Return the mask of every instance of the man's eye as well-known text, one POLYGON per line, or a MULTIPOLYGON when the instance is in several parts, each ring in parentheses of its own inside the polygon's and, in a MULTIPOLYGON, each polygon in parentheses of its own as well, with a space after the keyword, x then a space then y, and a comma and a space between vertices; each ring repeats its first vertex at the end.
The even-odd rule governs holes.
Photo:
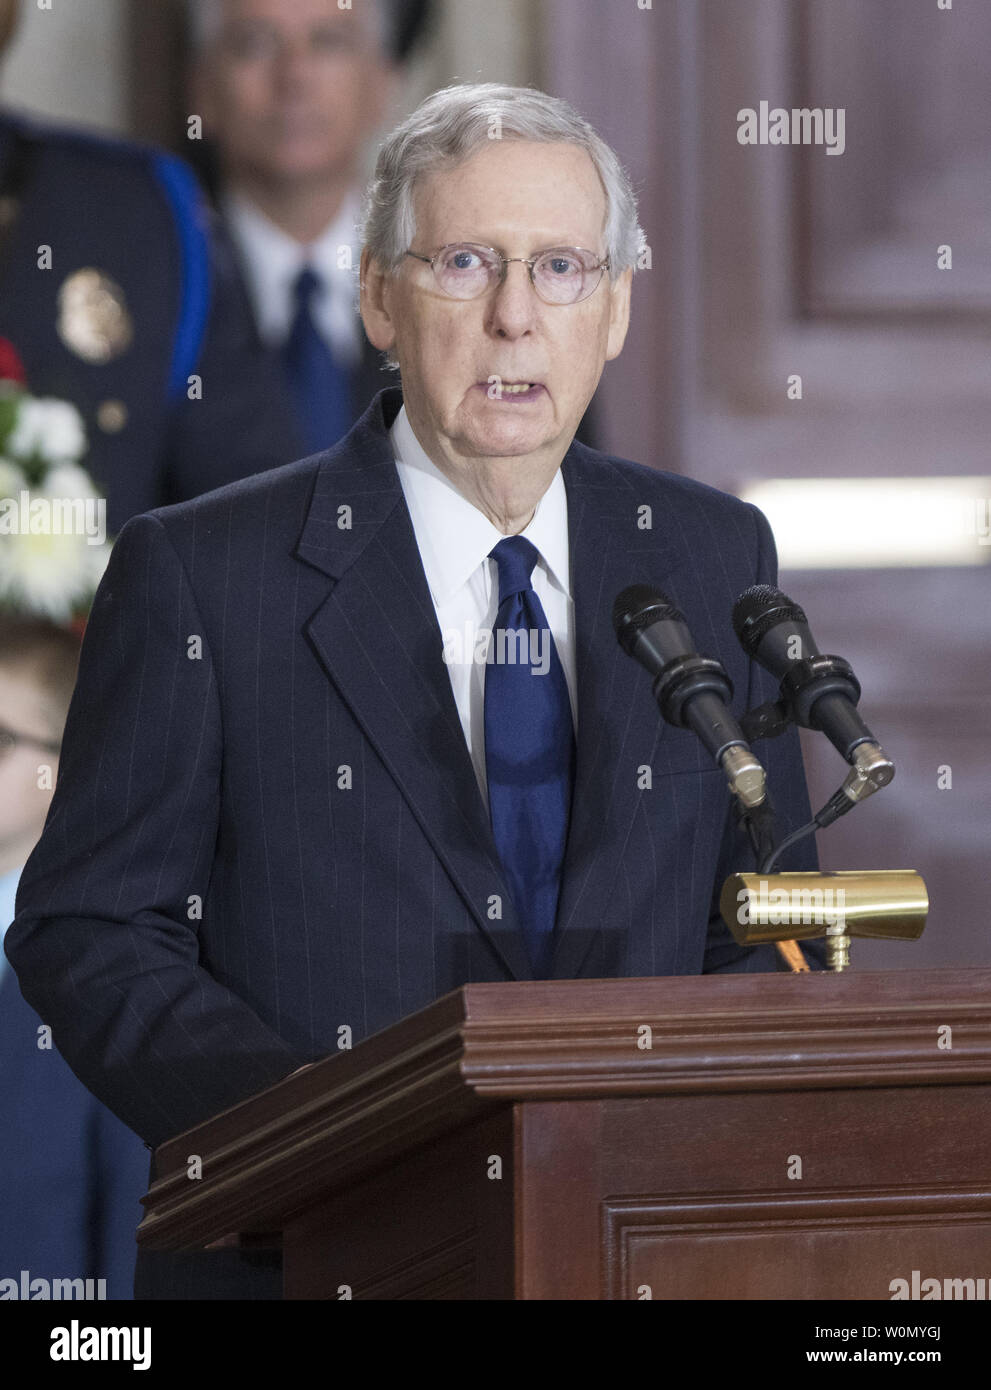
POLYGON ((463 271, 476 269, 480 267, 481 263, 479 258, 475 253, 468 250, 460 250, 452 255, 449 264, 454 269, 463 271))
POLYGON ((554 276, 563 277, 578 274, 581 270, 581 265, 576 259, 566 256, 556 255, 544 261, 544 267, 550 271, 554 276))

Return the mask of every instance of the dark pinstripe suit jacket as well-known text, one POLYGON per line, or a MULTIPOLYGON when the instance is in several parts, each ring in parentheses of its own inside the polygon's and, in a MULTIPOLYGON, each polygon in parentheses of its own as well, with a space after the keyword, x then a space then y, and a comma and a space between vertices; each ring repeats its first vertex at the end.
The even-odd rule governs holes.
MULTIPOLYGON (((360 1040, 465 982, 526 980, 531 973, 441 658, 441 638, 387 436, 402 393, 382 392, 347 437, 329 451, 129 521, 119 538, 91 615, 49 823, 23 874, 6 949, 28 1001, 53 1028, 56 1044, 85 1084, 152 1146, 332 1051, 342 1023, 360 1040), (487 915, 493 893, 505 904, 501 922, 487 915)), ((646 673, 618 648, 610 616, 615 593, 636 580, 661 586, 685 612, 701 651, 720 656, 735 683, 738 710, 773 696, 770 681, 745 658, 731 631, 731 605, 744 587, 776 579, 773 539, 761 513, 726 494, 573 444, 564 461, 577 637, 578 749, 575 803, 563 879, 553 977, 623 977, 776 968, 772 947, 742 953, 713 914, 723 877, 753 862, 732 821, 726 784, 692 735, 661 724, 646 673)), ((810 819, 797 737, 760 746, 784 830, 810 819)), ((211 1279, 182 1283, 181 1269, 222 1266, 217 1255, 159 1257, 160 1291, 204 1296, 211 1279)), ((249 1297, 254 1286, 245 1263, 225 1291, 249 1297)), ((782 867, 814 865, 814 850, 797 851, 782 867)))

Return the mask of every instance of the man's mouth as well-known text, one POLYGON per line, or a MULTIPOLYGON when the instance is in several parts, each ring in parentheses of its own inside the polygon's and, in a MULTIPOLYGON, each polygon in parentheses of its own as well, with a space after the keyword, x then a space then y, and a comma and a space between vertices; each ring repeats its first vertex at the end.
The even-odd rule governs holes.
POLYGON ((503 399, 518 400, 525 400, 536 399, 545 389, 542 383, 529 381, 514 381, 498 380, 477 383, 479 388, 485 390, 490 399, 497 400, 503 399))

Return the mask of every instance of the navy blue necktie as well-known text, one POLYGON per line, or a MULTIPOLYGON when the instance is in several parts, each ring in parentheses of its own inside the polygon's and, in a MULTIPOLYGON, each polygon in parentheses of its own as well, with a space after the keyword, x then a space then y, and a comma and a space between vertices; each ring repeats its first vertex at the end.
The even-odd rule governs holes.
POLYGON ((547 968, 556 916, 570 811, 575 759, 574 731, 567 683, 543 609, 530 581, 539 552, 527 539, 516 535, 500 541, 490 554, 499 568, 499 605, 486 667, 484 697, 485 750, 490 814, 494 837, 517 912, 520 916, 535 975, 540 976, 547 968))
POLYGON ((307 453, 314 453, 331 446, 351 428, 353 420, 349 373, 336 362, 314 322, 311 307, 314 296, 322 287, 321 278, 309 267, 303 267, 294 285, 295 314, 283 356, 288 381, 307 453))

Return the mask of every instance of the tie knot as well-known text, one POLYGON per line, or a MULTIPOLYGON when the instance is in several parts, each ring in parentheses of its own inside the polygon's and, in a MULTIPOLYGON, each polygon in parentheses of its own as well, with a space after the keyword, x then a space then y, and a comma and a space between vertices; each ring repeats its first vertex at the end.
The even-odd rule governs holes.
POLYGON ((306 265, 300 271, 293 285, 293 293, 297 306, 301 308, 307 307, 315 294, 322 289, 323 285, 321 278, 311 266, 306 265))
POLYGON ((530 589, 532 572, 539 556, 536 546, 523 537, 518 535, 506 538, 498 543, 489 554, 497 562, 499 581, 499 607, 508 597, 530 589))

